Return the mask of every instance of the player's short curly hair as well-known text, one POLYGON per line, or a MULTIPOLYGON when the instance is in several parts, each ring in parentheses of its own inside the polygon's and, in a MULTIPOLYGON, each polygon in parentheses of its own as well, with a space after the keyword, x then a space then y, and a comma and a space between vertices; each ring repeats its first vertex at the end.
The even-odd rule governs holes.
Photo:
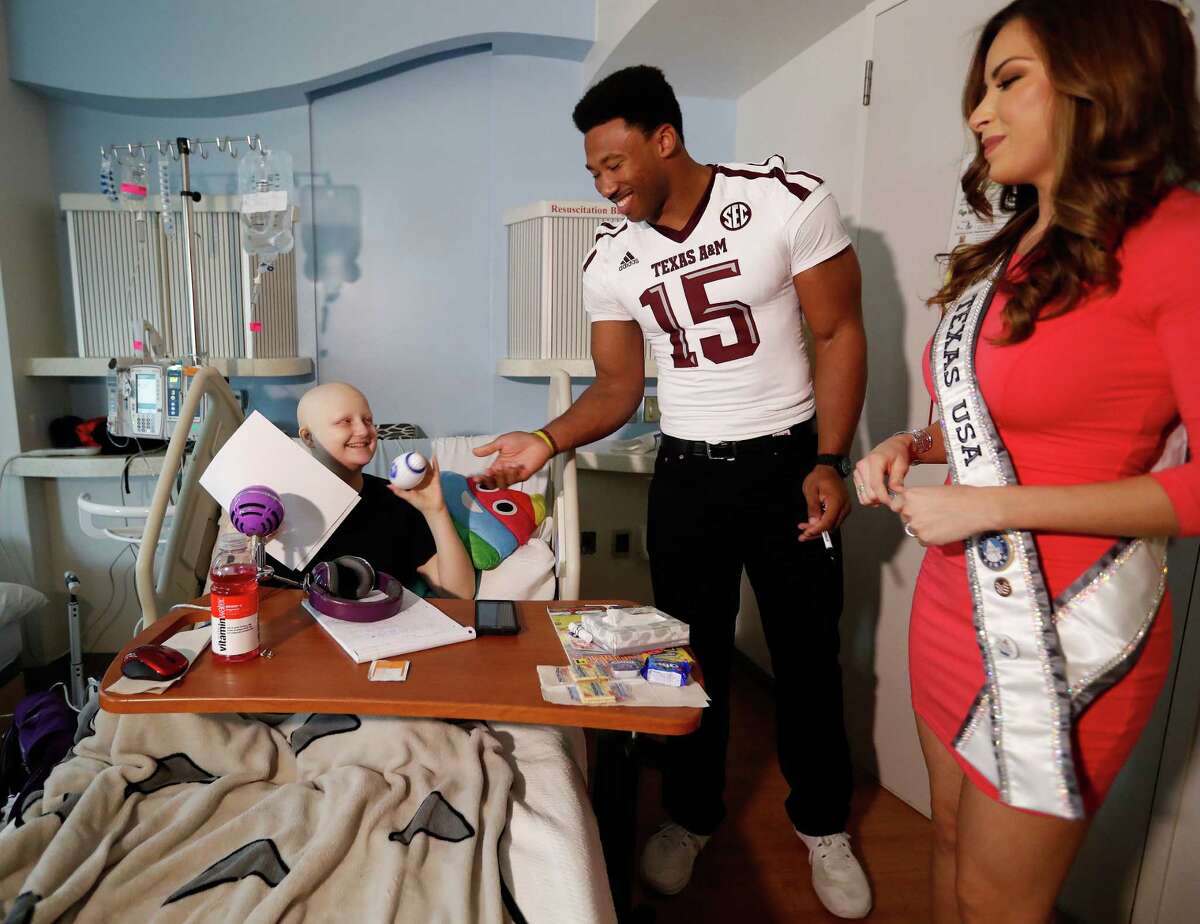
POLYGON ((646 65, 636 65, 614 72, 590 87, 574 108, 572 116, 575 125, 582 134, 617 117, 648 135, 663 124, 671 124, 682 143, 684 138, 681 111, 674 91, 659 68, 646 65))

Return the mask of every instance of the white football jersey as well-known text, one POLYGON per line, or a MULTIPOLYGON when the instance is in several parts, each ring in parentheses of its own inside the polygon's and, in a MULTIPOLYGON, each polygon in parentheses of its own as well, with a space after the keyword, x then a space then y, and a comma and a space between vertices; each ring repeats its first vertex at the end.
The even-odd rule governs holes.
POLYGON ((780 157, 761 164, 716 165, 711 183, 686 227, 678 231, 643 222, 606 221, 597 228, 595 246, 583 264, 584 304, 591 321, 634 320, 641 325, 657 363, 662 432, 681 439, 710 441, 741 440, 775 433, 815 415, 813 388, 793 277, 851 246, 835 201, 821 179, 802 172, 787 172, 780 157))

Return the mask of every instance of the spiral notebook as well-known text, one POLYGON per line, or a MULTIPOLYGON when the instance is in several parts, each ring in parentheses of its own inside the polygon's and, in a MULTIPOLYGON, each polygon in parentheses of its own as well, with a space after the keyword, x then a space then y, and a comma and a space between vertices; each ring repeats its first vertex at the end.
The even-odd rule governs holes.
POLYGON ((472 640, 476 637, 474 628, 461 625, 423 599, 405 588, 400 612, 381 621, 361 623, 341 620, 319 613, 305 599, 303 606, 332 638, 358 664, 380 659, 472 640))

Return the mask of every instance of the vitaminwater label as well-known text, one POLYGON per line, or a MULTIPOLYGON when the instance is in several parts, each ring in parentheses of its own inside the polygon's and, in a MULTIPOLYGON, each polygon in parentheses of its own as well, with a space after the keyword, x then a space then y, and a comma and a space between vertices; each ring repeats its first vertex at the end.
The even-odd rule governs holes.
POLYGON ((258 593, 212 596, 212 645, 214 654, 221 656, 244 654, 259 648, 258 593))

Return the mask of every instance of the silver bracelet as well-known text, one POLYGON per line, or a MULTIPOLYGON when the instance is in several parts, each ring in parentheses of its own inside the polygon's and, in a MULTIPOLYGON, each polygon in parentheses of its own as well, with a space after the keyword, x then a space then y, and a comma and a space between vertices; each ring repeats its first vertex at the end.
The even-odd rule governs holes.
POLYGON ((928 452, 933 447, 933 438, 931 433, 927 429, 921 428, 914 428, 909 430, 904 430, 896 432, 893 436, 907 435, 913 437, 913 442, 910 447, 910 459, 928 452))

